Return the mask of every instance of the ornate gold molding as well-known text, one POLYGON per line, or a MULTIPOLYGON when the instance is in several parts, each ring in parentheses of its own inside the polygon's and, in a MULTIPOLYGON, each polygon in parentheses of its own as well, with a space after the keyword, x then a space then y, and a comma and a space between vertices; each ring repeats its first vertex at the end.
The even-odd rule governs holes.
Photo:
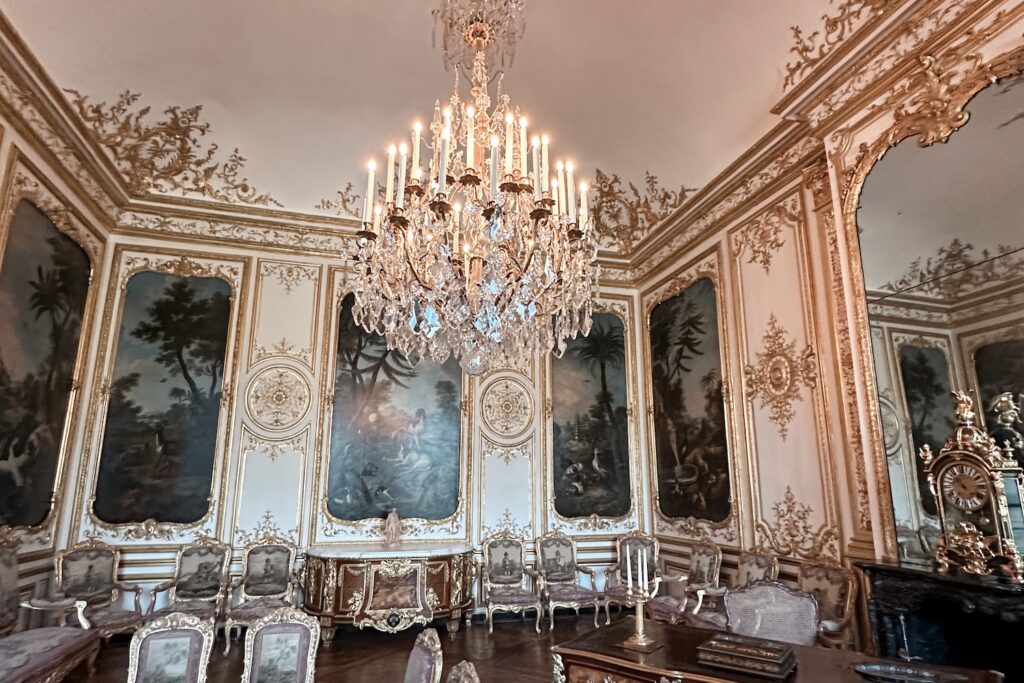
POLYGON ((480 404, 482 424, 500 438, 515 438, 521 435, 530 427, 534 420, 534 402, 530 390, 517 380, 507 377, 502 377, 490 383, 485 389, 480 404))
POLYGON ((519 444, 513 445, 504 445, 496 443, 483 436, 482 458, 496 458, 502 460, 506 466, 514 460, 521 457, 530 461, 533 451, 533 437, 519 444))
POLYGON ((526 524, 520 525, 513 517, 510 509, 506 507, 495 525, 491 525, 483 524, 481 530, 481 537, 484 538, 503 532, 508 533, 516 537, 527 539, 533 536, 532 524, 528 521, 526 524))
POLYGON ((236 529, 235 533, 236 545, 246 546, 265 536, 275 536, 287 539, 294 543, 298 533, 297 529, 292 529, 287 531, 283 531, 279 528, 271 510, 267 509, 261 516, 254 528, 249 531, 242 529, 236 529))
POLYGON ((951 302, 984 287, 994 285, 1002 287, 1008 281, 1024 277, 1024 256, 1009 256, 1014 248, 1000 244, 994 253, 985 248, 976 254, 974 244, 961 242, 958 238, 954 238, 949 245, 939 247, 935 256, 926 258, 923 262, 921 257, 916 258, 905 273, 896 280, 882 285, 881 290, 892 292, 913 289, 914 295, 926 295, 951 302))
POLYGON ((249 415, 261 427, 268 430, 279 431, 288 429, 299 423, 309 411, 312 402, 311 389, 306 379, 289 366, 276 366, 262 370, 250 380, 246 398, 246 408, 249 415))
POLYGON ((774 520, 771 524, 758 521, 757 530, 761 537, 760 546, 783 558, 790 557, 811 561, 838 560, 838 532, 824 523, 815 531, 810 521, 813 509, 797 500, 791 488, 787 485, 783 499, 772 505, 774 520))
POLYGON ((146 193, 196 195, 222 202, 282 206, 269 195, 258 192, 245 177, 239 177, 246 160, 236 148, 223 160, 217 160, 218 144, 205 146, 201 139, 210 131, 210 124, 200 121, 201 105, 185 108, 176 105, 168 106, 164 111, 164 118, 156 121, 149 120, 151 106, 135 107, 141 94, 124 91, 112 105, 105 102, 89 103, 88 97, 72 89, 65 89, 71 104, 98 143, 107 150, 126 181, 129 192, 134 195, 142 195, 146 193))
POLYGON ((652 232, 661 222, 682 205, 696 189, 682 185, 679 190, 670 190, 659 187, 658 177, 646 172, 643 194, 633 182, 627 182, 628 190, 622 187, 618 174, 607 174, 596 168, 593 188, 595 195, 593 206, 594 225, 603 245, 617 247, 620 254, 625 255, 632 251, 636 243, 652 232))
POLYGON ((233 262, 225 262, 194 258, 185 255, 168 257, 156 254, 139 254, 125 257, 121 265, 119 282, 119 286, 123 291, 132 277, 138 273, 148 271, 165 273, 184 278, 189 277, 212 277, 224 279, 236 289, 240 284, 243 265, 233 262))
POLYGON ((292 437, 281 440, 264 439, 244 429, 245 438, 241 447, 241 452, 262 452, 273 462, 283 454, 289 452, 304 454, 307 444, 307 430, 292 437))
POLYGON ((287 338, 283 337, 279 341, 275 342, 269 346, 265 346, 259 343, 255 343, 253 349, 253 356, 251 365, 273 357, 286 357, 293 358, 309 366, 312 361, 312 349, 307 346, 301 348, 294 346, 287 338))
POLYGON ((260 275, 265 278, 270 277, 276 278, 277 283, 284 291, 286 295, 291 295, 296 288, 303 282, 311 282, 316 283, 319 278, 320 270, 319 266, 312 266, 295 263, 288 263, 276 262, 262 262, 260 275))
POLYGON ((3 224, 8 226, 20 199, 27 199, 46 215, 60 231, 67 235, 85 250, 94 264, 100 260, 104 245, 79 217, 75 209, 55 194, 47 185, 40 181, 38 175, 19 162, 15 167, 3 224))
POLYGON ((353 192, 353 186, 352 182, 348 182, 345 187, 337 191, 335 199, 322 199, 316 204, 314 208, 325 211, 331 211, 340 216, 353 217, 360 217, 360 211, 358 204, 361 196, 353 192))
POLYGON ((781 437, 785 440, 788 433, 788 425, 795 415, 792 405, 795 400, 802 400, 800 386, 804 385, 813 389, 818 379, 815 354, 809 344, 798 354, 795 341, 787 338, 790 334, 780 326, 775 316, 771 314, 763 339, 763 350, 757 353, 757 364, 744 366, 749 401, 760 398, 761 407, 770 410, 770 421, 777 426, 781 437))
POLYGON ((760 265, 764 270, 765 274, 769 275, 775 253, 783 247, 785 243, 782 234, 783 229, 798 224, 800 220, 799 209, 799 196, 793 195, 786 201, 770 208, 759 215, 733 234, 732 246, 738 258, 748 250, 747 263, 760 265))

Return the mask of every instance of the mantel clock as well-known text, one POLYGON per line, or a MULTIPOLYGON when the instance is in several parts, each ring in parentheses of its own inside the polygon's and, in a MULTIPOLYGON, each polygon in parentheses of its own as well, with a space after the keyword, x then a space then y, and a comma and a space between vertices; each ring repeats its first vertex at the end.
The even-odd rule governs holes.
POLYGON ((963 392, 954 392, 957 427, 936 455, 927 444, 919 452, 936 504, 942 532, 935 554, 939 572, 946 573, 952 564, 970 574, 987 575, 999 572, 1016 582, 1024 582, 1018 546, 1024 542, 1024 513, 1021 491, 1024 486, 1024 473, 1009 449, 1001 450, 983 428, 976 426, 972 399, 963 392))

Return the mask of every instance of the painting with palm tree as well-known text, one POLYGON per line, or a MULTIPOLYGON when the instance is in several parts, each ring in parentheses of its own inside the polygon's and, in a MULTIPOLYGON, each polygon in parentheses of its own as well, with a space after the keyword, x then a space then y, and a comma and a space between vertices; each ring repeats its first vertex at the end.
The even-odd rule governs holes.
POLYGON ((335 383, 328 477, 328 511, 337 519, 352 521, 386 516, 395 507, 401 517, 441 520, 455 513, 458 506, 461 418, 461 370, 457 361, 451 358, 441 365, 424 360, 414 366, 399 351, 388 349, 384 337, 367 332, 355 323, 352 312, 354 298, 351 294, 342 299, 336 353, 335 383))
POLYGON ((10 224, 0 272, 0 471, 0 525, 27 526, 39 525, 49 516, 78 350, 91 269, 88 255, 31 203, 23 199, 17 206, 10 224))
POLYGON ((586 517, 593 514, 613 517, 627 514, 630 507, 630 486, 624 330, 622 320, 614 314, 594 313, 590 335, 570 340, 562 357, 552 359, 552 382, 554 507, 557 513, 568 518, 586 517))
MULTIPOLYGON (((915 455, 926 443, 937 451, 944 443, 955 424, 952 418, 954 411, 948 361, 943 349, 906 344, 899 347, 900 374, 910 422, 913 445, 915 455)), ((914 457, 915 466, 922 507, 930 515, 937 515, 937 506, 920 458, 914 457)))
POLYGON ((655 306, 650 315, 650 333, 654 419, 659 504, 662 514, 672 518, 692 518, 721 522, 729 516, 731 491, 727 445, 717 304, 714 282, 702 277, 679 294, 655 306))
POLYGON ((182 277, 156 272, 143 272, 133 275, 125 288, 122 321, 119 329, 93 508, 99 519, 112 524, 137 523, 152 519, 160 522, 189 523, 202 519, 208 510, 215 459, 231 308, 231 286, 220 278, 182 277))

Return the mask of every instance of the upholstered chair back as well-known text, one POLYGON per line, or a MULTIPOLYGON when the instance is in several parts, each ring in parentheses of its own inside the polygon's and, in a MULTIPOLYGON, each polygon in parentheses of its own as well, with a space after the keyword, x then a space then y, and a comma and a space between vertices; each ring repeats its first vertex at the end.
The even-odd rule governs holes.
POLYGON ((803 565, 798 572, 798 585, 800 589, 813 595, 817 600, 822 620, 842 621, 851 611, 855 595, 855 578, 852 571, 838 566, 818 565, 803 565))
POLYGON ((253 623, 248 629, 246 635, 242 683, 313 683, 315 679, 315 663, 320 631, 318 619, 298 609, 282 608, 271 612, 253 623))
POLYGON ((718 582, 722 556, 721 549, 711 541, 698 541, 693 544, 687 574, 687 582, 689 586, 700 586, 705 585, 716 586, 718 582))
POLYGON ((757 581, 777 579, 779 569, 777 557, 768 553, 756 551, 749 551, 739 556, 735 587, 739 588, 757 581))
POLYGON ((261 536, 246 545, 243 551, 243 571, 240 589, 242 600, 250 598, 278 598, 291 599, 294 585, 291 579, 297 552, 296 546, 288 540, 277 535, 268 533, 261 536))
POLYGON ((56 581, 59 591, 68 597, 83 600, 92 605, 110 603, 116 588, 116 575, 119 558, 119 553, 114 547, 95 539, 90 539, 78 543, 58 553, 56 560, 56 581))
POLYGON ((213 623, 185 613, 174 613, 153 620, 134 633, 129 650, 128 683, 147 683, 151 681, 174 681, 178 683, 206 683, 207 671, 214 638, 213 623))
POLYGON ((461 661, 450 670, 445 683, 481 683, 474 665, 468 661, 461 661))
POLYGON ((815 598, 809 593, 791 589, 777 581, 761 581, 725 593, 724 599, 728 630, 736 634, 786 642, 799 645, 814 645, 818 630, 818 608, 815 598))
POLYGON ((520 539, 506 533, 501 533, 486 539, 484 545, 485 580, 489 585, 510 586, 520 586, 523 582, 525 561, 524 542, 520 539))
POLYGON ((442 669, 442 658, 441 645, 436 630, 429 628, 419 634, 409 658, 403 683, 439 683, 442 669))
POLYGON ((18 575, 16 550, 14 545, 4 545, 0 541, 0 635, 5 635, 14 629, 18 616, 20 601, 18 587, 18 575))
POLYGON ((201 538, 191 544, 181 548, 177 556, 175 577, 177 581, 169 597, 171 601, 184 600, 216 601, 222 596, 226 588, 231 552, 230 547, 213 539, 201 538))
POLYGON ((628 553, 634 564, 634 572, 638 551, 647 550, 649 566, 661 571, 658 542, 654 538, 640 532, 632 532, 619 539, 617 552, 618 560, 617 568, 622 577, 626 576, 626 557, 628 553))
POLYGON ((570 537, 559 531, 552 531, 536 540, 536 551, 539 567, 547 583, 576 582, 578 571, 576 564, 576 548, 575 543, 570 537))

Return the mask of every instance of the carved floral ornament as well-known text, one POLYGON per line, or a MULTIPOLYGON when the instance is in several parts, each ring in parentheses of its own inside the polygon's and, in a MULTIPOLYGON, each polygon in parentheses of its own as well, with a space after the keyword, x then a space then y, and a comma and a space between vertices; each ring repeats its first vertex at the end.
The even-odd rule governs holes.
POLYGON ((505 508, 503 512, 494 525, 483 524, 481 531, 482 537, 486 537, 504 532, 519 538, 529 539, 532 535, 532 524, 528 522, 522 525, 517 522, 513 516, 509 508, 505 508))
POLYGON ((244 546, 249 544, 262 537, 269 536, 275 536, 287 539, 293 542, 298 534, 298 530, 294 528, 285 532, 280 529, 271 510, 267 509, 263 513, 255 526, 252 530, 248 531, 241 529, 236 529, 236 540, 238 545, 244 546))
POLYGON ((285 262, 266 262, 261 264, 261 277, 275 277, 279 287, 284 290, 286 295, 291 295, 302 282, 316 282, 319 276, 320 271, 319 267, 285 262))
POLYGON ((263 453, 272 461, 276 461, 278 457, 286 453, 296 453, 303 454, 305 450, 308 431, 304 431, 296 436, 283 440, 268 440, 259 437, 246 430, 242 451, 254 452, 258 451, 263 453))
POLYGON ((202 105, 185 108, 175 105, 166 108, 161 119, 150 118, 151 106, 138 107, 139 93, 123 92, 114 103, 90 103, 87 97, 75 90, 66 88, 71 104, 90 131, 94 139, 106 149, 126 182, 130 193, 135 195, 153 192, 161 194, 196 195, 217 201, 268 206, 282 206, 266 193, 259 193, 245 177, 240 177, 246 160, 236 148, 225 159, 218 158, 218 144, 204 145, 202 138, 210 131, 210 124, 200 121, 202 105))
POLYGON ((794 195, 784 202, 767 210, 745 225, 733 235, 733 247, 739 259, 746 252, 746 263, 760 265, 764 270, 765 274, 769 275, 774 256, 785 244, 782 234, 784 227, 796 226, 800 221, 798 196, 794 195))
POLYGON ((525 432, 533 419, 534 407, 530 392, 519 382, 510 378, 500 378, 492 383, 485 391, 481 403, 483 424, 497 435, 503 437, 513 437, 525 432))
POLYGON ((797 353, 795 341, 791 339, 772 313, 763 338, 763 350, 757 353, 757 363, 744 367, 749 400, 760 399, 761 407, 770 411, 769 420, 778 427, 779 434, 784 441, 788 433, 788 426, 795 415, 792 405, 795 400, 802 400, 800 386, 813 388, 817 380, 816 356, 810 345, 797 353))
POLYGON ((646 172, 643 192, 632 182, 628 183, 628 189, 622 187, 618 174, 608 174, 597 168, 593 188, 595 197, 593 205, 594 225, 604 245, 617 247, 622 255, 632 251, 636 243, 652 232, 654 228, 683 204, 696 189, 683 185, 677 190, 670 190, 660 187, 656 176, 646 172))
POLYGON ((251 380, 247 396, 247 410, 256 423, 264 429, 277 431, 287 429, 298 423, 308 412, 311 402, 311 394, 309 385, 299 373, 288 367, 281 366, 264 369, 251 380))
POLYGON ((221 278, 236 288, 241 280, 242 265, 235 263, 226 263, 186 257, 132 254, 123 258, 119 283, 122 290, 126 288, 129 281, 135 274, 146 271, 166 273, 180 277, 210 277, 221 278))
POLYGON ((833 560, 838 558, 838 535, 836 530, 824 524, 815 529, 810 521, 813 511, 811 507, 798 501, 791 488, 787 485, 783 498, 772 505, 774 519, 770 524, 760 520, 757 525, 757 530, 761 538, 762 547, 781 557, 795 557, 810 561, 833 560))

